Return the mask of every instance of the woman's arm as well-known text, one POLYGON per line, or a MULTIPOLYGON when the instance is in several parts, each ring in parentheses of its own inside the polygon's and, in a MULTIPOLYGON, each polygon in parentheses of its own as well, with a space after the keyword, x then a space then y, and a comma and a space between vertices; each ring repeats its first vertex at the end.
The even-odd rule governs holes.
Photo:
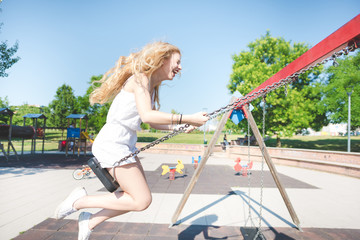
MULTIPOLYGON (((149 86, 149 81, 146 76, 142 76, 141 79, 136 79, 134 76, 133 81, 129 82, 132 91, 135 95, 136 104, 140 116, 143 122, 152 125, 167 125, 178 124, 180 120, 180 115, 176 114, 166 113, 155 110, 152 109, 151 100, 151 96, 149 86)), ((187 115, 182 115, 181 123, 187 123, 191 125, 197 126, 201 126, 206 123, 209 119, 204 112, 200 112, 195 114, 187 115)))
MULTIPOLYGON (((186 124, 176 125, 161 125, 151 124, 153 125, 149 125, 153 128, 159 130, 171 131, 178 130, 181 128, 179 127, 184 127, 185 125, 186 124)), ((186 127, 185 133, 189 133, 193 131, 193 130, 197 128, 195 127, 191 125, 187 128, 186 127)))
POLYGON ((150 124, 150 126, 151 128, 159 130, 171 131, 175 128, 171 125, 164 125, 154 124, 150 124))

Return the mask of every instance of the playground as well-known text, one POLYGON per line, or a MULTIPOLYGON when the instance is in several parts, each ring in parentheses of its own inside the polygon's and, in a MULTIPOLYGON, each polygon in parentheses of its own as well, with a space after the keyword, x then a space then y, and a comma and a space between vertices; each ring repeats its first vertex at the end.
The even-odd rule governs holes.
MULTIPOLYGON (((41 141, 41 153, 43 154, 45 150, 46 126, 46 116, 42 114, 26 114, 23 118, 23 126, 13 125, 12 120, 14 112, 7 108, 0 108, 0 115, 7 117, 7 122, 4 124, 0 124, 0 149, 2 154, 8 162, 9 154, 14 154, 19 161, 19 157, 18 153, 19 149, 15 148, 13 141, 15 139, 21 139, 21 157, 24 153, 25 143, 30 141, 30 154, 36 154, 37 141, 41 141), (32 120, 32 124, 29 123, 28 119, 32 120), (42 120, 42 124, 40 125, 40 120, 42 120)), ((81 151, 86 157, 86 152, 91 150, 91 146, 93 142, 94 136, 88 134, 88 118, 86 114, 71 114, 66 117, 67 121, 66 138, 58 142, 58 150, 66 152, 66 157, 69 154, 80 156, 81 151)))
MULTIPOLYGON (((274 158, 281 159, 281 155, 274 157, 265 144, 266 95, 272 91, 288 85, 297 80, 301 74, 329 61, 336 65, 336 58, 345 55, 359 47, 360 35, 359 29, 360 15, 353 19, 250 92, 245 96, 231 99, 229 104, 208 114, 210 120, 222 116, 214 134, 200 156, 189 156, 192 154, 156 154, 143 152, 185 131, 190 126, 187 124, 159 139, 142 147, 119 161, 138 155, 143 164, 148 184, 153 194, 153 202, 150 208, 142 212, 133 212, 113 218, 94 231, 92 238, 111 239, 348 239, 357 239, 360 234, 359 197, 360 180, 356 175, 327 172, 314 168, 310 169, 281 165, 281 161, 275 166, 274 158), (248 127, 247 141, 248 153, 235 158, 231 154, 227 155, 216 153, 215 146, 221 134, 226 122, 230 118, 235 124, 246 118, 248 127), (256 123, 252 114, 251 102, 258 98, 262 99, 262 123, 256 123), (260 153, 255 161, 250 152, 250 143, 255 142, 260 153), (261 134, 257 124, 262 128, 261 134)), ((6 239, 64 239, 75 238, 77 234, 76 222, 78 214, 71 215, 63 220, 56 220, 52 218, 54 208, 74 186, 85 186, 89 194, 100 194, 107 191, 95 175, 88 174, 80 179, 73 178, 74 170, 82 167, 92 155, 87 150, 87 141, 92 142, 87 130, 87 115, 69 114, 66 141, 61 143, 64 153, 35 155, 35 143, 38 138, 43 140, 46 133, 39 128, 37 119, 44 119, 44 127, 46 118, 40 115, 24 115, 24 126, 12 126, 11 122, 12 112, 8 109, 0 109, 1 113, 9 116, 9 124, 2 127, 0 135, 8 141, 7 154, 2 144, 2 152, 7 161, 0 161, 1 180, 3 195, 0 211, 1 216, 0 233, 6 239), (20 160, 12 142, 14 136, 32 140, 31 154, 25 155, 20 160), (25 118, 34 119, 31 127, 25 125, 25 118), (11 146, 15 154, 10 157, 9 150, 11 146)), ((358 154, 353 162, 341 164, 300 159, 284 159, 329 166, 341 165, 348 169, 359 171, 358 154)), ((222 150, 228 151, 225 143, 222 150)))
MULTIPOLYGON (((145 212, 135 212, 115 218, 95 230, 93 239, 253 239, 245 236, 253 233, 247 230, 259 222, 259 210, 261 182, 261 162, 255 162, 252 171, 250 189, 248 185, 248 177, 237 174, 234 168, 236 159, 225 158, 218 154, 211 156, 179 218, 179 224, 169 228, 172 215, 195 170, 191 155, 157 154, 143 152, 139 155, 144 167, 147 179, 153 195, 153 203, 145 212), (176 166, 179 159, 184 165, 183 174, 175 172, 175 180, 169 180, 169 175, 162 175, 162 165, 176 166), (252 220, 248 219, 250 208, 252 220)), ((52 216, 55 206, 76 186, 84 186, 90 194, 100 194, 107 191, 94 175, 76 181, 72 176, 73 170, 85 163, 89 157, 67 157, 63 154, 26 155, 19 163, 11 155, 11 163, 5 167, 1 164, 1 184, 3 196, 0 209, 2 222, 0 229, 2 239, 77 239, 77 214, 71 215, 63 220, 54 220, 52 216)), ((300 220, 303 232, 299 231, 293 223, 268 169, 264 168, 264 192, 263 196, 262 231, 265 239, 358 239, 360 232, 359 206, 357 201, 359 197, 360 179, 305 169, 278 165, 277 169, 281 180, 288 193, 300 220)))

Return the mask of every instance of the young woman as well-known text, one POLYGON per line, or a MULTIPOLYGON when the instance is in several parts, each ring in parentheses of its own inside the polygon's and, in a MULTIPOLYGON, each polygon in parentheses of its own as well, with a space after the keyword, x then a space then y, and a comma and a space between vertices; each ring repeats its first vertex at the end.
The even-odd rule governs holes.
MULTIPOLYGON (((156 42, 147 45, 140 51, 132 54, 127 57, 120 57, 115 67, 109 70, 103 77, 101 81, 101 86, 93 91, 90 97, 90 103, 104 103, 112 101, 107 117, 107 121, 93 143, 92 152, 103 168, 107 168, 112 175, 111 167, 118 161, 136 150, 135 146, 137 139, 136 131, 141 130, 140 126, 141 122, 148 123, 153 128, 161 130, 172 130, 180 124, 191 124, 188 132, 206 123, 209 119, 205 113, 201 112, 190 115, 183 115, 171 114, 158 111, 159 107, 159 87, 164 80, 172 80, 181 70, 181 54, 178 48, 168 43, 156 42)), ((59 219, 81 209, 90 208, 102 208, 102 210, 94 214, 86 212, 81 213, 79 217, 79 239, 88 239, 92 230, 98 225, 108 219, 132 211, 143 211, 151 204, 152 197, 144 175, 143 167, 136 156, 121 162, 115 169, 115 178, 121 187, 122 191, 101 195, 91 196, 87 194, 84 188, 75 189, 59 206, 55 213, 55 217, 59 219)))

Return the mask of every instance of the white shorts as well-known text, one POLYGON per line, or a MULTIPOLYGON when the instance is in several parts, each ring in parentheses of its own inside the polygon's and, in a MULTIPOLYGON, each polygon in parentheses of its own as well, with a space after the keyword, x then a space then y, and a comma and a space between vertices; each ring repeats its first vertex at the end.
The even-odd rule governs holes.
MULTIPOLYGON (((106 123, 103 127, 97 136, 92 146, 92 154, 96 157, 103 168, 113 168, 114 164, 123 158, 136 151, 138 149, 135 147, 137 140, 137 136, 136 131, 119 124, 110 124, 106 123)), ((135 163, 136 161, 135 157, 131 157, 126 160, 119 163, 119 167, 128 164, 135 163)))

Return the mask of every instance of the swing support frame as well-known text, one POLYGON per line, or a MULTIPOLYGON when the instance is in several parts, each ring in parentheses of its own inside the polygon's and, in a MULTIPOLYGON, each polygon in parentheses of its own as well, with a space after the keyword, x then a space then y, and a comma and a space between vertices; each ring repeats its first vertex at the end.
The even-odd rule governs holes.
MULTIPOLYGON (((253 133, 259 145, 259 147, 268 166, 272 176, 289 212, 290 215, 294 223, 297 227, 299 231, 302 231, 299 219, 287 194, 285 189, 282 184, 280 180, 276 169, 268 152, 265 144, 259 130, 253 117, 249 110, 247 105, 242 107, 244 114, 247 119, 249 123, 253 133)), ((180 215, 201 173, 204 168, 209 157, 212 152, 216 142, 221 133, 230 114, 224 114, 216 129, 216 130, 203 156, 201 161, 185 191, 180 202, 171 219, 172 223, 170 226, 176 225, 178 218, 180 215)), ((233 97, 232 102, 235 101, 233 97)))
POLYGON ((267 164, 293 221, 299 230, 302 231, 299 220, 288 196, 279 178, 275 167, 268 152, 255 122, 250 111, 248 109, 247 105, 256 99, 280 87, 285 86, 293 81, 297 80, 298 76, 312 69, 329 61, 333 61, 334 66, 336 63, 336 58, 346 54, 360 47, 360 13, 354 18, 309 50, 271 77, 245 96, 236 100, 232 99, 231 103, 224 107, 209 114, 210 120, 223 113, 224 114, 203 156, 203 160, 192 178, 172 218, 172 222, 171 226, 175 225, 180 214, 206 163, 225 124, 233 109, 243 109, 252 129, 267 164))
POLYGON ((302 231, 299 219, 289 198, 286 191, 281 182, 278 174, 274 164, 268 151, 254 119, 251 113, 249 110, 247 105, 243 106, 243 110, 252 130, 263 156, 272 176, 281 195, 286 206, 293 221, 293 222, 297 227, 299 231, 302 231))

